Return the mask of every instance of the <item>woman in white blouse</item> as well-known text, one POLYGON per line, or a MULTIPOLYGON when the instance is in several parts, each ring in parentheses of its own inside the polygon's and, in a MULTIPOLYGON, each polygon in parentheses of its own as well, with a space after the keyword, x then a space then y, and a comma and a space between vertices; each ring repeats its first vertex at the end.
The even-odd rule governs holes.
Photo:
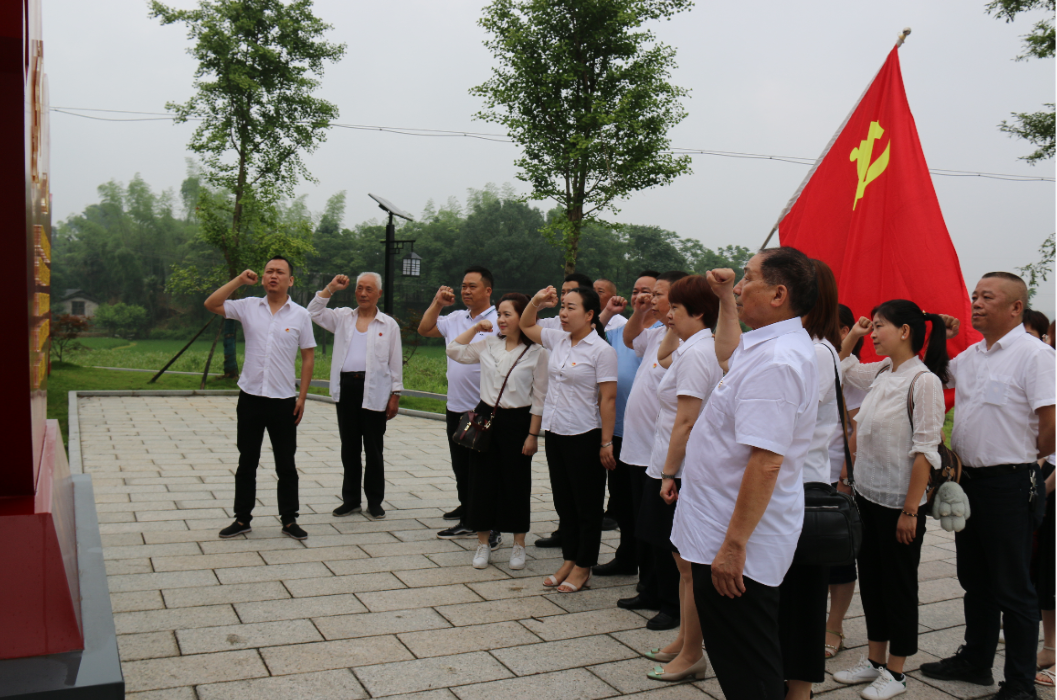
MULTIPOLYGON (((778 620, 783 667, 788 688, 786 700, 809 700, 813 683, 825 681, 825 656, 817 651, 825 645, 826 609, 830 567, 793 563, 780 586, 780 600, 778 620)), ((818 290, 815 306, 802 319, 803 327, 813 339, 818 379, 817 411, 814 429, 802 473, 803 484, 816 483, 830 484, 833 478, 830 447, 836 437, 841 439, 841 455, 843 451, 837 393, 841 391, 837 345, 841 345, 837 283, 829 265, 819 260, 813 260, 818 290)))
POLYGON ((460 364, 481 364, 480 388, 481 398, 476 410, 478 414, 492 414, 491 436, 488 451, 470 453, 470 521, 466 524, 478 533, 478 544, 473 560, 473 567, 483 569, 489 564, 491 549, 488 536, 492 530, 513 533, 514 542, 509 563, 511 569, 520 570, 526 566, 525 537, 530 524, 531 458, 536 453, 547 387, 547 351, 520 332, 519 320, 528 302, 527 296, 517 293, 503 295, 497 308, 498 334, 473 343, 472 339, 480 332, 491 333, 492 322, 484 318, 457 337, 447 346, 446 355, 460 364))
POLYGON ((538 327, 536 320, 537 309, 558 305, 558 295, 552 286, 535 294, 520 320, 521 332, 550 351, 548 367, 548 390, 544 406, 542 428, 547 431, 545 446, 554 503, 558 515, 564 561, 558 571, 543 582, 546 587, 556 587, 560 594, 580 591, 589 581, 592 566, 596 565, 601 541, 601 526, 607 470, 614 469, 613 438, 615 423, 616 382, 618 371, 616 353, 606 340, 598 295, 591 289, 580 287, 568 292, 561 301, 560 319, 561 330, 538 327))
POLYGON ((668 369, 656 388, 659 405, 647 478, 650 486, 645 492, 638 520, 637 536, 658 548, 672 553, 679 572, 680 627, 677 637, 671 644, 645 654, 651 659, 667 663, 650 671, 648 678, 665 681, 679 681, 691 676, 702 679, 707 669, 707 661, 703 652, 701 627, 694 599, 691 564, 681 558, 670 539, 672 524, 689 435, 709 396, 724 374, 717 361, 711 330, 718 316, 719 300, 703 276, 693 275, 675 281, 667 294, 671 307, 666 319, 669 330, 658 351, 657 360, 668 369))
POLYGON ((941 466, 937 448, 941 440, 945 413, 943 384, 948 378, 948 359, 944 321, 937 314, 926 314, 910 300, 891 300, 874 309, 871 320, 861 317, 841 345, 845 383, 868 391, 856 420, 857 426, 857 450, 854 488, 863 523, 863 543, 858 557, 859 585, 867 626, 870 653, 854 667, 834 674, 835 681, 850 684, 873 681, 861 694, 871 700, 890 698, 906 691, 905 658, 917 652, 918 604, 918 568, 926 515, 918 509, 924 503, 930 468, 941 466), (887 358, 878 363, 862 364, 850 352, 859 338, 870 332, 876 353, 887 358), (930 336, 923 363, 917 355, 925 345, 926 335, 930 336), (913 420, 908 416, 908 396, 912 392, 913 420))

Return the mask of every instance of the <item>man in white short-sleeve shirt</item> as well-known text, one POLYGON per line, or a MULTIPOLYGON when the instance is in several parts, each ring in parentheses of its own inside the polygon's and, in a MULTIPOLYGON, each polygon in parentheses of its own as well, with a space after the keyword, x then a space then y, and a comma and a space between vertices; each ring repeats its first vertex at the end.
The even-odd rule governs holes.
MULTIPOLYGON (((964 590, 965 642, 955 656, 921 666, 922 673, 931 678, 991 685, 1001 620, 1005 635, 1004 683, 1001 698, 1035 698, 1036 648, 1038 637, 1039 605, 1030 570, 1033 534, 1046 510, 1046 492, 1036 493, 1032 486, 1043 483, 1036 461, 1054 452, 1055 350, 1024 332, 1023 313, 1029 297, 1023 279, 1006 271, 985 274, 972 293, 972 326, 985 337, 950 361, 948 386, 955 388, 955 409, 951 445, 964 462, 961 483, 971 509, 964 529, 955 534, 959 582, 964 590)), ((956 335, 959 322, 947 316, 948 336, 956 335)))
POLYGON ((278 482, 277 486, 278 508, 284 534, 303 541, 308 535, 298 525, 298 477, 294 457, 296 450, 296 428, 303 416, 305 402, 313 371, 315 343, 311 319, 307 311, 288 297, 288 290, 294 283, 292 264, 280 255, 267 261, 261 280, 267 295, 233 300, 228 299, 240 286, 257 284, 258 275, 249 269, 213 293, 204 303, 208 311, 242 323, 245 340, 245 359, 238 385, 240 389, 237 410, 237 444, 240 455, 235 477, 234 522, 220 532, 220 537, 229 538, 249 531, 256 498, 256 475, 264 433, 267 429, 272 444, 278 482), (300 392, 295 387, 295 361, 299 348, 302 361, 300 392))
MULTIPOLYGON (((468 527, 469 479, 470 450, 451 441, 450 437, 455 431, 464 412, 475 409, 480 400, 480 364, 461 364, 447 358, 447 385, 446 432, 453 470, 455 474, 459 506, 443 516, 445 520, 456 520, 456 525, 439 532, 437 536, 446 539, 476 537, 476 532, 468 527)), ((430 307, 423 313, 418 332, 425 337, 444 338, 446 345, 481 320, 487 319, 493 322, 493 330, 489 333, 479 332, 470 342, 476 342, 497 332, 496 309, 490 302, 494 281, 490 272, 485 267, 473 266, 465 271, 461 289, 461 298, 467 309, 440 316, 441 309, 455 304, 454 291, 449 287, 440 287, 430 307)), ((496 547, 500 540, 498 533, 493 533, 492 540, 496 547)))
POLYGON ((724 693, 730 700, 780 700, 785 697, 782 658, 778 635, 779 587, 791 563, 803 522, 804 500, 802 472, 814 431, 818 405, 818 372, 813 342, 799 319, 812 309, 818 292, 812 260, 796 249, 785 247, 761 251, 747 263, 744 277, 735 288, 733 270, 712 271, 708 278, 721 302, 716 338, 716 354, 728 373, 712 393, 688 440, 683 478, 670 538, 684 559, 692 562, 695 600, 708 653, 724 693), (738 318, 754 330, 741 335, 738 318))

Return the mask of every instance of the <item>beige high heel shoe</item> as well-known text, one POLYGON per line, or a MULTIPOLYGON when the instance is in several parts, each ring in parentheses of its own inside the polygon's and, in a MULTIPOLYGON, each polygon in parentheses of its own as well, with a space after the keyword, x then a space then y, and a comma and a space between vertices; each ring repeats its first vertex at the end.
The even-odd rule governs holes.
POLYGON ((662 663, 667 663, 675 659, 678 654, 676 653, 662 652, 659 648, 655 648, 643 654, 646 658, 662 663))
POLYGON ((694 680, 704 680, 709 666, 707 657, 703 656, 700 660, 684 671, 680 673, 665 673, 662 667, 658 666, 647 674, 648 678, 655 680, 670 682, 674 682, 681 681, 693 676, 694 680))

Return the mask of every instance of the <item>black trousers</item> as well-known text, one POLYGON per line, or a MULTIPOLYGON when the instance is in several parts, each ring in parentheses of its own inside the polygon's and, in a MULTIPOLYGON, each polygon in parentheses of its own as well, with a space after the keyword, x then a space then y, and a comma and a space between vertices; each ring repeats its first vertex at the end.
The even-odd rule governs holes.
POLYGON ((779 587, 780 598, 779 613, 779 634, 785 679, 818 683, 825 681, 825 657, 817 650, 824 647, 829 577, 829 567, 799 565, 793 564, 779 587))
POLYGON ((467 523, 469 518, 470 502, 470 457, 472 451, 452 441, 451 436, 457 429, 463 413, 446 410, 446 417, 447 441, 450 453, 452 468, 456 481, 457 494, 462 513, 462 523, 467 523))
POLYGON ((361 481, 369 506, 380 506, 384 498, 384 468, 383 451, 384 435, 387 424, 385 411, 374 411, 362 408, 364 385, 364 377, 353 377, 353 373, 342 373, 340 379, 340 399, 337 405, 337 417, 341 442, 341 457, 344 474, 341 496, 345 505, 359 506, 361 502, 361 481), (366 460, 366 472, 361 462, 361 446, 366 460))
POLYGON ((635 536, 637 511, 635 511, 632 494, 632 480, 637 475, 631 471, 637 467, 632 467, 620 461, 622 437, 614 435, 614 456, 617 465, 614 470, 608 472, 609 503, 607 512, 617 521, 620 532, 620 541, 614 556, 614 560, 633 567, 637 564, 636 559, 637 541, 635 536))
MULTIPOLYGON (((500 409, 493 421, 488 452, 470 452, 470 518, 462 518, 465 525, 478 532, 495 530, 500 532, 527 533, 530 527, 531 471, 532 457, 521 454, 531 423, 530 406, 520 408, 500 409)), ((490 412, 492 408, 482 401, 477 408, 477 412, 490 412)))
POLYGON ((295 465, 296 439, 296 426, 294 412, 297 398, 278 399, 263 397, 240 392, 237 407, 237 445, 240 455, 235 478, 235 491, 234 508, 236 521, 246 524, 250 523, 256 500, 256 473, 259 463, 264 434, 266 429, 272 445, 278 482, 277 486, 278 508, 281 521, 284 525, 297 520, 299 507, 298 494, 298 476, 295 465))
MULTIPOLYGON (((1057 549, 1055 522, 1055 492, 1048 494, 1045 518, 1037 531, 1035 552, 1032 561, 1032 569, 1040 610, 1051 611, 1055 609, 1055 584, 1057 584, 1057 568, 1055 568, 1055 556, 1057 549)), ((1041 469, 1041 479, 1045 480, 1054 470, 1054 466, 1044 462, 1041 469)))
POLYGON ((600 460, 601 429, 595 429, 586 433, 568 436, 547 431, 545 445, 553 499, 558 516, 563 559, 574 561, 577 566, 590 567, 596 565, 601 541, 601 523, 605 496, 606 472, 600 460))
POLYGON ((901 510, 878 505, 857 494, 856 501, 863 524, 863 540, 857 560, 859 579, 859 589, 866 621, 868 640, 878 642, 888 642, 890 655, 907 657, 917 653, 918 621, 918 571, 921 549, 926 525, 924 508, 920 511, 914 541, 907 546, 898 542, 896 532, 901 510))
MULTIPOLYGON (((635 546, 635 558, 639 571, 639 583, 647 598, 658 599, 657 586, 654 570, 654 556, 653 549, 647 542, 636 537, 635 546)), ((646 475, 647 469, 636 465, 623 465, 628 467, 631 489, 632 509, 635 514, 640 513, 643 497, 649 480, 646 475)), ((622 466, 618 462, 618 469, 622 466)))
MULTIPOLYGON (((785 695, 782 652, 779 640, 779 589, 766 586, 743 576, 746 591, 738 598, 729 598, 721 595, 712 584, 711 566, 693 563, 692 570, 695 601, 707 652, 726 700, 783 700, 785 695)), ((813 647, 819 658, 823 654, 813 647)))
POLYGON ((1026 690, 1034 688, 1039 609, 1036 593, 1030 574, 1030 562, 1033 532, 1029 503, 1031 466, 1017 472, 982 476, 963 474, 961 484, 970 502, 971 514, 963 531, 956 533, 957 569, 959 581, 964 590, 965 644, 961 652, 970 663, 985 668, 992 668, 997 646, 1001 619, 1004 625, 1005 645, 1004 676, 1007 685, 1026 690))

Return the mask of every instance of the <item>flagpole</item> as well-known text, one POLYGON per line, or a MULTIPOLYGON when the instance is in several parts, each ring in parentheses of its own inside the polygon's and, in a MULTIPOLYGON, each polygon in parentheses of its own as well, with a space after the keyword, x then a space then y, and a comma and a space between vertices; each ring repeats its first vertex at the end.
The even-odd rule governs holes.
MULTIPOLYGON (((766 248, 780 224, 794 204, 819 165, 824 159, 835 141, 846 125, 848 120, 858 107, 860 101, 872 84, 872 80, 834 135, 801 184, 779 216, 778 220, 771 229, 760 248, 761 251, 766 248)), ((900 48, 911 33, 911 28, 907 26, 897 38, 896 48, 900 48)))

